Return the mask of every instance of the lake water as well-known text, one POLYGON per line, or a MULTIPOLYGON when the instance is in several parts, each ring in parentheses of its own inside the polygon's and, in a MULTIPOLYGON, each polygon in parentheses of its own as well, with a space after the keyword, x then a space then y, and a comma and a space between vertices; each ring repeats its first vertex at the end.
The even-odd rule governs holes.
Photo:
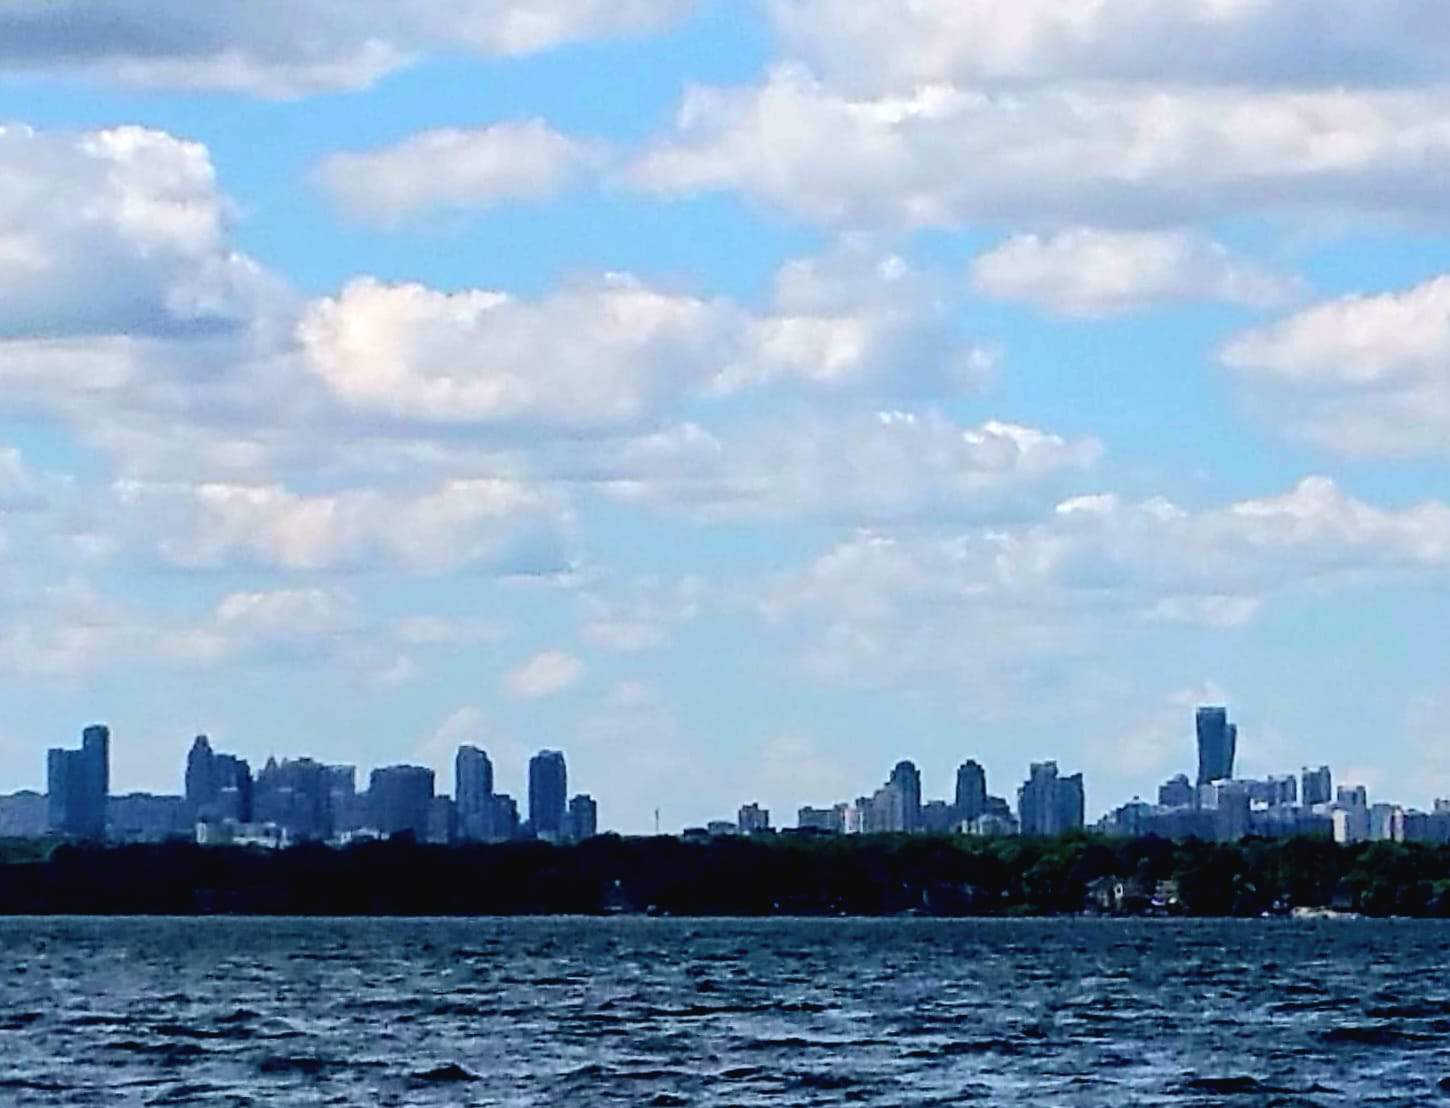
POLYGON ((22 1105, 837 1105, 1423 1104, 1441 1099, 1450 1077, 1450 925, 1408 922, 944 921, 699 921, 627 919, 510 921, 0 920, 0 1103, 22 1105))

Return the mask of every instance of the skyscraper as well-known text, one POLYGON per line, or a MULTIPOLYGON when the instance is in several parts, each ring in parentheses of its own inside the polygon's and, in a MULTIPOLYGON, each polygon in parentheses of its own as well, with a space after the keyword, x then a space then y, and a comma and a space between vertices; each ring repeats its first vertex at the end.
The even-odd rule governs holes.
POLYGON ((1327 766, 1321 766, 1317 771, 1305 767, 1302 772, 1301 783, 1301 799, 1303 806, 1311 808, 1317 804, 1328 804, 1333 797, 1331 769, 1327 766))
POLYGON ((529 818, 535 834, 544 839, 556 839, 562 835, 567 801, 567 773, 564 755, 559 751, 544 750, 535 755, 529 762, 529 818))
POLYGON ((987 782, 984 768, 974 760, 968 760, 957 769, 955 795, 956 818, 961 821, 973 820, 981 816, 986 810, 987 794, 987 782))
POLYGON ((459 838, 469 842, 483 841, 489 838, 493 811, 492 801, 494 785, 492 763, 484 751, 472 746, 461 746, 457 752, 455 763, 455 789, 456 815, 459 838))
POLYGON ((1019 811, 1022 835, 1053 836, 1084 827, 1085 795, 1083 779, 1081 773, 1061 778, 1057 762, 1050 761, 1031 765, 1029 778, 1019 790, 1019 811))
POLYGON ((902 799, 902 830, 907 833, 914 833, 920 829, 921 819, 921 780, 919 771, 912 761, 903 760, 894 767, 888 782, 900 790, 902 799))
POLYGON ((1199 763, 1197 783, 1203 785, 1214 781, 1232 779, 1237 741, 1237 726, 1229 724, 1226 707, 1199 707, 1196 716, 1196 725, 1199 763))
POLYGON ((214 752, 206 735, 198 735, 188 755, 185 776, 185 797, 197 819, 204 821, 232 820, 238 822, 249 822, 252 816, 253 783, 249 763, 238 757, 214 752))
POLYGON ((370 776, 369 803, 374 827, 385 835, 412 834, 418 842, 428 840, 435 792, 435 776, 432 770, 424 767, 401 765, 373 770, 370 776))
POLYGON ((80 750, 50 749, 47 757, 48 807, 51 829, 62 834, 91 839, 105 838, 107 798, 109 794, 109 729, 101 724, 84 729, 80 750))
POLYGON ((184 780, 184 794, 187 801, 200 813, 214 800, 213 765, 215 757, 207 735, 196 736, 187 758, 184 780))

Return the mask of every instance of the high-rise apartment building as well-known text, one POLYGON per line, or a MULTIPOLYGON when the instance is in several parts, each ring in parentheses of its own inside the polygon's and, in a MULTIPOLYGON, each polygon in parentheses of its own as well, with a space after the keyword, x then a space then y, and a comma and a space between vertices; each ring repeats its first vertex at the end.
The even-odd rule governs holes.
POLYGON ((455 758, 455 803, 459 838, 470 843, 489 840, 493 811, 494 780, 492 763, 484 751, 472 746, 461 746, 455 758))
POLYGON ((1237 743, 1237 726, 1229 723, 1227 709, 1223 707, 1200 707, 1196 714, 1196 725, 1198 752, 1198 771, 1197 784, 1202 785, 1215 781, 1232 779, 1237 743))
POLYGON ((47 758, 48 807, 51 830, 60 834, 89 839, 103 839, 106 832, 107 799, 109 794, 109 729, 101 724, 84 729, 80 750, 50 749, 47 758))
POLYGON ((955 798, 956 818, 961 821, 969 821, 977 819, 986 811, 987 795, 987 783, 985 769, 974 760, 968 760, 958 768, 956 776, 955 798))
POLYGON ((1322 766, 1315 771, 1305 766, 1301 775, 1301 803, 1306 807, 1329 803, 1333 798, 1332 774, 1329 766, 1322 766))
POLYGON ((1019 815, 1022 834, 1033 836, 1053 836, 1084 827, 1085 795, 1082 774, 1061 777, 1057 762, 1032 763, 1029 778, 1019 790, 1019 815))
POLYGON ((567 800, 567 773, 564 755, 559 751, 544 750, 535 755, 529 762, 529 817, 534 833, 545 840, 561 838, 564 828, 567 800))
POLYGON ((921 823, 922 793, 920 772, 910 760, 903 760, 894 767, 888 782, 900 791, 902 807, 902 825, 900 829, 907 833, 914 833, 920 829, 921 823))
POLYGON ((737 827, 739 832, 743 834, 751 834, 767 832, 771 829, 769 810, 761 807, 758 803, 751 803, 741 807, 738 812, 737 819, 737 827))

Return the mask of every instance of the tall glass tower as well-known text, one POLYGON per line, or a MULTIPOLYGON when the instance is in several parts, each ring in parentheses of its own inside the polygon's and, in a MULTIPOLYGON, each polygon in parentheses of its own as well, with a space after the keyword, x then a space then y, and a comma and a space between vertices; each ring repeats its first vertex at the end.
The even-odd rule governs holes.
POLYGON ((1225 707, 1200 707, 1197 712, 1196 723, 1199 764, 1197 782, 1200 786, 1214 781, 1232 779, 1237 741, 1237 726, 1229 723, 1227 711, 1225 707))

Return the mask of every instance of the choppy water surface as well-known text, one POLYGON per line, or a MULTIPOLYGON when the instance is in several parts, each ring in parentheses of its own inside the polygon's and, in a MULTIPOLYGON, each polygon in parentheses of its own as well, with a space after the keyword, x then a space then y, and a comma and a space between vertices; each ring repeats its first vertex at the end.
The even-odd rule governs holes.
POLYGON ((212 919, 180 921, 0 921, 0 1103, 137 1105, 932 1104, 1421 1104, 1444 1097, 1450 1069, 1450 926, 1422 923, 1319 922, 923 921, 285 921, 212 919))

